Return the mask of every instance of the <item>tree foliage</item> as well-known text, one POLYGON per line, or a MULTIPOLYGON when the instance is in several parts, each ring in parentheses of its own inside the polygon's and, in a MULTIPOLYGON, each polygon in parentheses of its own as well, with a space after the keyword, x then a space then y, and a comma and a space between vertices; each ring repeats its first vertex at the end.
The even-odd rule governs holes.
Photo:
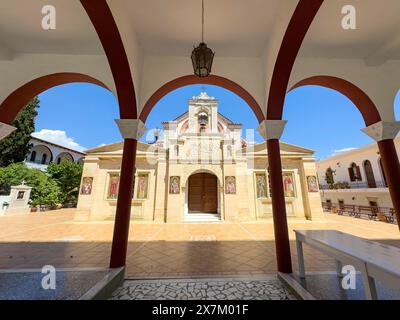
POLYGON ((332 187, 334 184, 335 183, 334 178, 333 176, 336 175, 336 170, 332 170, 330 167, 326 170, 325 175, 325 180, 328 185, 329 185, 330 189, 332 189, 332 187))
POLYGON ((61 192, 61 202, 64 203, 72 202, 76 202, 78 197, 83 168, 83 164, 67 161, 61 161, 61 164, 51 163, 48 168, 47 171, 52 179, 56 182, 61 192))
POLYGON ((55 206, 60 204, 61 194, 60 188, 54 180, 46 173, 36 169, 31 169, 21 162, 17 164, 12 164, 6 167, 0 169, 0 194, 9 194, 11 186, 21 185, 24 181, 28 186, 32 187, 31 200, 31 205, 34 206, 40 205, 55 206))
POLYGON ((12 124, 17 129, 6 138, 0 141, 0 167, 8 166, 9 164, 22 162, 26 157, 32 147, 30 143, 31 135, 35 130, 34 120, 37 115, 37 108, 39 108, 39 99, 36 97, 21 110, 12 124))
POLYGON ((351 187, 349 183, 344 181, 340 182, 337 182, 331 185, 330 188, 331 189, 335 190, 342 189, 350 189, 351 187))

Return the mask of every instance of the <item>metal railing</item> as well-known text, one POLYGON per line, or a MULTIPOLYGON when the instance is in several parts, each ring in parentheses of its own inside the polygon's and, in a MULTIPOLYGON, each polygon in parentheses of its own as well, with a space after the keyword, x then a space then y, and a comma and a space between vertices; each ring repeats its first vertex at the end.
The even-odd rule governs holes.
POLYGON ((323 211, 342 215, 346 214, 356 218, 367 218, 371 220, 376 220, 385 221, 389 223, 397 223, 396 214, 394 208, 384 207, 353 205, 339 204, 327 202, 322 202, 323 211))
POLYGON ((385 182, 381 181, 378 181, 374 184, 370 184, 366 182, 343 182, 344 187, 340 187, 324 184, 320 185, 320 189, 323 190, 337 190, 358 189, 372 189, 383 188, 387 188, 387 186, 385 182))

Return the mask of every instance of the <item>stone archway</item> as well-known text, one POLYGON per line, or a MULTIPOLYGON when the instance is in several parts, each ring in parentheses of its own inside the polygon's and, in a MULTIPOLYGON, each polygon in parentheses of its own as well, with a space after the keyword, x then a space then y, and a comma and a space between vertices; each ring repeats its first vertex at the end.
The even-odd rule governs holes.
MULTIPOLYGON (((396 213, 397 219, 400 219, 400 186, 397 181, 400 180, 400 165, 399 160, 394 142, 395 137, 399 131, 400 124, 396 122, 383 121, 375 104, 367 94, 360 88, 356 85, 344 79, 337 77, 324 75, 320 75, 307 78, 298 82, 289 91, 303 86, 312 85, 321 86, 335 90, 347 97, 352 101, 361 114, 367 127, 362 131, 376 141, 378 146, 381 157, 382 170, 386 178, 394 209, 396 213)), ((280 110, 280 114, 282 114, 283 106, 280 110)))
POLYGON ((18 88, 7 97, 0 105, 0 122, 11 124, 14 120, 20 110, 33 98, 43 92, 51 88, 64 84, 81 82, 84 83, 91 83, 109 90, 109 88, 102 82, 90 76, 79 73, 56 73, 47 75, 34 79, 18 88))
POLYGON ((144 123, 155 105, 159 101, 167 94, 179 88, 190 85, 201 84, 213 85, 224 88, 234 93, 243 99, 253 111, 259 122, 263 121, 264 115, 261 107, 252 95, 245 89, 234 81, 224 77, 216 75, 211 75, 205 78, 200 78, 194 75, 187 75, 172 80, 160 87, 146 102, 141 112, 139 117, 144 123))

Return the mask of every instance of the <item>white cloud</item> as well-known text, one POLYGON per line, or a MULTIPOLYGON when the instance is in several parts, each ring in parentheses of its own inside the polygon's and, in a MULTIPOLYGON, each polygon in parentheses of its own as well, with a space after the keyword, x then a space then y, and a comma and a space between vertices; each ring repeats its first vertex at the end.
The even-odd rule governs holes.
POLYGON ((37 138, 57 144, 73 150, 79 151, 83 151, 87 149, 76 142, 75 142, 73 138, 67 136, 66 132, 61 130, 55 130, 43 129, 39 132, 36 132, 32 134, 32 136, 37 138))

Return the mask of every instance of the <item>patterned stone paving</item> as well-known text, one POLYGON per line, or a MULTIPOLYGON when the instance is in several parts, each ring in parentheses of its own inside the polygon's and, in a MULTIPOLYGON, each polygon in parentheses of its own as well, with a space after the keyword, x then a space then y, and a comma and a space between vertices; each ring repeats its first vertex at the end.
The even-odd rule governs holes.
MULTIPOLYGON (((132 221, 130 228, 126 273, 127 277, 138 279, 161 278, 237 277, 260 276, 267 274, 276 274, 276 264, 273 221, 266 220, 256 223, 180 224, 151 224, 132 221)), ((107 268, 109 264, 113 226, 112 221, 100 222, 74 222, 75 209, 64 209, 52 212, 4 216, 0 217, 0 269, 22 269, 41 268, 45 265, 52 265, 58 268, 90 268, 94 267, 107 268)), ((309 230, 334 229, 361 237, 393 245, 400 246, 400 234, 397 226, 385 223, 328 214, 323 221, 288 220, 294 271, 297 271, 297 262, 294 229, 309 230)), ((332 259, 306 245, 304 251, 307 271, 335 271, 335 264, 332 259)))
POLYGON ((113 293, 111 300, 293 300, 296 298, 286 290, 277 278, 273 276, 255 279, 248 278, 246 279, 233 278, 201 279, 184 279, 162 280, 126 280, 123 285, 113 293))

